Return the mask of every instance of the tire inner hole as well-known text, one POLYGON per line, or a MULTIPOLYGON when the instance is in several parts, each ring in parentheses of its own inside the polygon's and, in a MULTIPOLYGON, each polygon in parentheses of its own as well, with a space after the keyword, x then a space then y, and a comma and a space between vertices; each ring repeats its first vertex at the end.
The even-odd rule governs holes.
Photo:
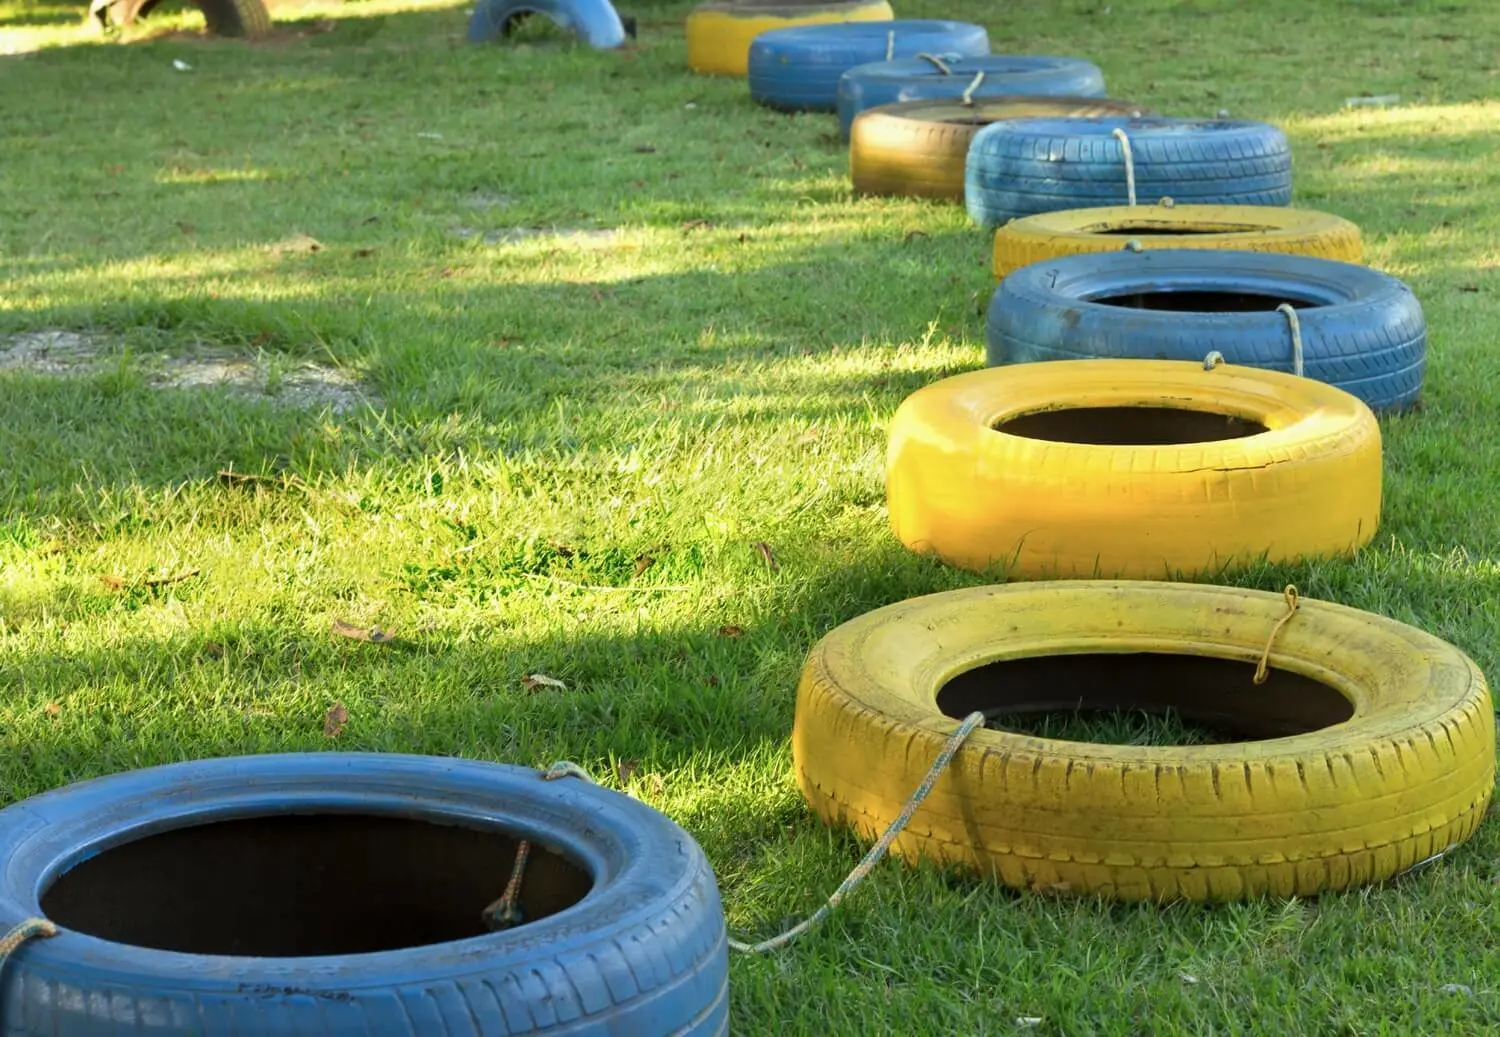
POLYGON ((1300 674, 1272 668, 1265 683, 1253 685, 1254 664, 1210 657, 1164 653, 1105 653, 1033 657, 989 663, 950 679, 937 693, 937 708, 957 720, 979 709, 989 718, 987 727, 1043 737, 1109 744, 1183 745, 1252 741, 1303 734, 1346 721, 1354 715, 1352 705, 1336 689, 1300 674))
POLYGON ((1237 224, 1203 225, 1168 225, 1144 223, 1097 224, 1080 228, 1080 232, 1096 235, 1130 237, 1175 236, 1247 233, 1263 232, 1271 228, 1260 226, 1237 224))
POLYGON ((1129 291, 1088 297, 1086 301, 1109 306, 1176 312, 1207 313, 1234 313, 1273 312, 1285 302, 1298 310, 1316 307, 1322 304, 1315 300, 1247 291, 1158 289, 1150 291, 1129 291))
POLYGON ((1241 417, 1205 411, 1148 406, 1066 408, 1028 413, 994 424, 995 430, 1010 435, 1038 440, 1089 445, 1176 445, 1230 440, 1269 432, 1265 425, 1241 417))
MULTIPOLYGON (((275 957, 369 953, 444 943, 489 933, 481 914, 506 890, 519 838, 503 831, 374 814, 316 814, 249 818, 179 828, 115 846, 75 865, 55 880, 40 898, 44 915, 63 927, 122 944, 194 954, 275 957)), ((523 925, 556 913, 580 901, 594 885, 587 870, 533 842, 519 897, 523 925)))

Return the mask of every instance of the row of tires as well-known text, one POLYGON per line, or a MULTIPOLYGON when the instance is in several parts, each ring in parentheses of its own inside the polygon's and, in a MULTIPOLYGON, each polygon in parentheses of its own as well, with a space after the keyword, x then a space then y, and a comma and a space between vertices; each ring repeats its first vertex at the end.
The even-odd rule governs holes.
MULTIPOLYGON (((7 1037, 219 1034, 718 1037, 728 1032, 728 938, 718 884, 700 845, 676 823, 641 802, 586 782, 514 766, 392 754, 307 753, 204 760, 128 772, 55 790, 0 813, 0 1029, 7 1037), (509 874, 525 924, 486 933, 477 920, 509 874)), ((1016 888, 1154 900, 1308 896, 1383 881, 1462 844, 1485 816, 1495 779, 1495 716, 1483 675, 1460 650, 1403 623, 1325 602, 1303 602, 1288 625, 1280 596, 1219 586, 1072 580, 972 588, 903 601, 861 616, 830 632, 810 651, 798 689, 792 745, 796 779, 815 814, 873 839, 895 821, 960 715, 980 710, 991 724, 972 733, 892 849, 901 857, 965 866, 1016 888), (1010 718, 1055 708, 1166 708, 1251 741, 1193 746, 1090 745, 1007 730, 1010 718), (1263 653, 1272 664, 1263 683, 1250 676, 1263 653)))

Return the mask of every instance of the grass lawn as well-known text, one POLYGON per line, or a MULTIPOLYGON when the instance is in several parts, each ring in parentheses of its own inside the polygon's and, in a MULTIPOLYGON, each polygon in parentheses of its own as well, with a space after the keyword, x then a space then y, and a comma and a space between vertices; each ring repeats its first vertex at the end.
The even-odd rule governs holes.
MULTIPOLYGON (((668 813, 698 837, 715 865, 735 935, 758 940, 814 910, 864 848, 810 818, 793 783, 788 742, 798 668, 812 642, 844 619, 904 597, 982 582, 901 550, 884 522, 882 470, 886 425, 903 396, 938 377, 982 366, 990 245, 957 207, 852 197, 832 115, 784 116, 752 105, 744 82, 686 72, 681 3, 622 3, 642 20, 638 43, 604 54, 543 37, 498 49, 464 45, 465 6, 372 0, 294 12, 281 39, 255 46, 197 38, 198 14, 163 12, 120 46, 78 30, 79 8, 0 0, 0 99, 0 336, 70 329, 99 355, 69 376, 0 368, 0 803, 121 769, 222 754, 331 749, 424 752, 542 765, 566 757, 668 813), (257 364, 271 393, 162 387, 163 373, 204 355, 257 364), (353 408, 297 406, 296 375, 308 363, 335 370, 366 393, 353 408), (389 644, 334 636, 335 621, 393 633, 389 644), (342 734, 326 738, 323 719, 336 702, 349 712, 342 734), (537 672, 567 687, 523 686, 537 672)), ((1169 113, 1267 118, 1292 136, 1298 205, 1335 211, 1363 226, 1370 263, 1411 283, 1431 322, 1425 409, 1385 422, 1386 498, 1381 533, 1356 562, 1260 570, 1238 580, 1387 613, 1452 641, 1500 676, 1500 309, 1499 4, 1415 0, 1012 0, 1003 4, 909 0, 898 13, 984 21, 997 51, 1078 54, 1102 65, 1112 93, 1169 113), (1396 108, 1344 108, 1360 93, 1401 95, 1396 108)), ((1459 852, 1390 886, 1308 901, 1155 908, 1017 894, 936 868, 884 864, 829 922, 782 953, 732 962, 732 1030, 805 1034, 1492 1034, 1500 1021, 1500 826, 1492 820, 1459 852)))

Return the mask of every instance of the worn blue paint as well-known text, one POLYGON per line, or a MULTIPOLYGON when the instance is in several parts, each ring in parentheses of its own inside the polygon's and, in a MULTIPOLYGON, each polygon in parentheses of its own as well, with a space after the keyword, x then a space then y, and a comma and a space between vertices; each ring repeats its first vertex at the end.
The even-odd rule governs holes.
POLYGON ((854 118, 864 110, 875 106, 919 100, 960 99, 981 71, 985 76, 971 96, 976 99, 1004 96, 1041 96, 1104 97, 1105 87, 1102 71, 1094 64, 1077 58, 1031 55, 991 55, 976 57, 937 55, 949 69, 946 73, 934 62, 921 58, 875 62, 851 68, 839 79, 836 98, 841 135, 848 139, 854 118))
POLYGON ((987 358, 991 366, 1025 362, 1112 357, 1202 361, 1209 352, 1219 350, 1227 363, 1292 372, 1293 349, 1288 319, 1274 308, 1279 301, 1296 305, 1301 330, 1305 376, 1332 384, 1360 398, 1378 413, 1406 409, 1418 401, 1426 360, 1426 324, 1419 302, 1405 283, 1367 267, 1313 257, 1245 251, 1147 249, 1060 257, 1017 269, 1003 280, 992 295, 986 326, 987 358), (1107 304, 1094 300, 1181 292, 1249 294, 1266 298, 1265 308, 1252 312, 1186 312, 1107 304))
POLYGON ((946 54, 958 58, 988 55, 990 47, 987 31, 980 25, 948 20, 899 19, 890 21, 821 24, 777 29, 761 33, 751 43, 748 59, 748 75, 751 98, 766 106, 787 111, 836 111, 839 78, 853 67, 886 60, 890 34, 894 33, 893 58, 913 58, 920 53, 946 54))
POLYGON ((381 754, 314 753, 216 759, 140 770, 73 785, 0 811, 0 931, 41 912, 41 894, 61 872, 113 846, 173 828, 255 816, 337 812, 374 813, 504 829, 560 851, 594 879, 593 889, 574 906, 516 929, 440 944, 379 953, 295 958, 261 958, 184 954, 124 945, 65 929, 53 938, 30 941, 13 955, 0 978, 0 1035, 7 1037, 136 1035, 313 1034, 493 1037, 541 1032, 550 1020, 576 1016, 566 1032, 574 1037, 674 1035, 705 1037, 727 1033, 727 936, 716 882, 701 847, 670 819, 633 799, 576 779, 544 781, 534 769, 453 759, 381 754))

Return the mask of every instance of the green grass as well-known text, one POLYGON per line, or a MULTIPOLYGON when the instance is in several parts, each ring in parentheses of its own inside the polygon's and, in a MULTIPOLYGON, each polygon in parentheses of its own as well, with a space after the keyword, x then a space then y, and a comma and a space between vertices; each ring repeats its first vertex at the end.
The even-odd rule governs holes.
MULTIPOLYGON (((881 467, 887 420, 905 395, 938 377, 982 366, 982 309, 991 288, 987 242, 955 207, 853 198, 831 116, 784 117, 751 104, 743 81, 698 78, 685 71, 681 5, 639 5, 641 40, 623 53, 598 53, 543 38, 502 49, 463 46, 464 7, 383 2, 309 8, 285 37, 259 46, 196 38, 198 14, 165 12, 114 44, 78 27, 77 7, 0 0, 0 86, 0 332, 85 329, 111 344, 104 370, 83 379, 0 371, 0 803, 120 769, 221 754, 334 748, 447 754, 539 765, 569 757, 673 816, 699 838, 715 865, 735 933, 759 939, 815 909, 863 850, 808 816, 789 773, 794 683, 807 648, 836 624, 895 599, 981 582, 902 551, 885 526, 881 467), (362 379, 381 403, 339 415, 217 393, 153 389, 140 359, 208 349, 334 365, 362 379), (389 645, 331 637, 334 620, 392 631, 389 645), (503 238, 514 227, 616 230, 615 236, 503 238), (338 700, 351 714, 342 736, 325 740, 322 716, 338 700), (299 232, 323 243, 316 253, 280 253, 271 247, 299 232), (561 678, 567 690, 522 688, 531 672, 561 678), (231 468, 266 480, 228 483, 215 474, 231 468)), ((1333 210, 1365 228, 1369 262, 1410 282, 1431 322, 1425 410, 1385 422, 1386 496, 1381 534, 1356 562, 1260 570, 1236 579, 1383 612, 1455 642, 1494 674, 1500 621, 1500 310, 1500 157, 1496 6, 1481 3, 1018 0, 1000 6, 912 1, 900 14, 985 20, 996 50, 1081 54, 1103 66, 1113 93, 1177 115, 1228 111, 1286 126, 1296 151, 1296 204, 1333 210), (1343 110, 1358 93, 1402 95, 1400 108, 1343 110)), ((1154 907, 1014 894, 955 873, 885 863, 827 924, 778 955, 732 962, 734 1032, 1007 1034, 1039 1016, 1032 1034, 1480 1034, 1500 1027, 1500 834, 1492 821, 1450 858, 1389 886, 1306 902, 1154 907)))

